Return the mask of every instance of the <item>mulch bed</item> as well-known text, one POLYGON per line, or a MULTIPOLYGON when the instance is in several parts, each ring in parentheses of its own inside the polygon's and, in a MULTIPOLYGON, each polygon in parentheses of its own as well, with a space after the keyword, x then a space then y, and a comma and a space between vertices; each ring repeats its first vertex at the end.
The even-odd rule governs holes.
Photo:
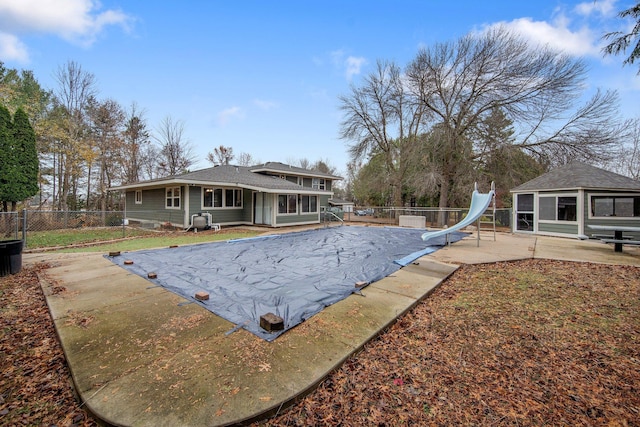
MULTIPOLYGON (((355 425, 521 425, 588 425, 629 426, 640 425, 640 268, 540 260, 523 261, 462 267, 436 291, 322 382, 319 388, 277 416, 258 424, 270 426, 355 425)), ((74 398, 70 377, 36 275, 40 265, 0 280, 0 425, 97 425, 74 398)))

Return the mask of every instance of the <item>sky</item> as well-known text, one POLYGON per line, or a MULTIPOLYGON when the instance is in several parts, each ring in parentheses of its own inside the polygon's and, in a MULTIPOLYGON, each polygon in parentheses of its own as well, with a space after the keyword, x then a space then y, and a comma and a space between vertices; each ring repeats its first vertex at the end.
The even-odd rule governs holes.
POLYGON ((632 26, 615 15, 633 4, 635 0, 538 0, 534 1, 506 0, 322 0, 225 1, 205 0, 0 0, 0 59, 7 68, 32 71, 42 87, 57 92, 56 72, 71 60, 95 76, 99 99, 113 99, 128 110, 134 102, 143 113, 153 134, 167 117, 184 125, 183 137, 192 147, 196 161, 191 170, 212 166, 205 155, 221 145, 233 148, 234 154, 249 153, 256 162, 278 161, 287 163, 324 160, 345 176, 349 142, 339 138, 341 116, 338 97, 349 94, 351 85, 359 86, 363 78, 373 71, 378 60, 391 61, 404 68, 417 54, 420 48, 457 39, 471 32, 480 32, 497 25, 504 25, 534 43, 545 44, 586 61, 588 66, 587 95, 598 88, 618 90, 623 118, 640 118, 640 79, 637 66, 622 66, 623 56, 602 57, 603 33, 628 29, 632 26))

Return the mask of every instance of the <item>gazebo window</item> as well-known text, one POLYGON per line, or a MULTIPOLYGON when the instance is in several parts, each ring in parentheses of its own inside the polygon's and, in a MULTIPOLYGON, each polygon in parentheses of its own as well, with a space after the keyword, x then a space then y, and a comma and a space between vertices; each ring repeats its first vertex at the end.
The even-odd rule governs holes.
POLYGON ((541 196, 539 199, 539 219, 545 221, 577 221, 577 197, 573 196, 541 196))
POLYGON ((625 195, 607 196, 591 196, 591 217, 640 217, 640 196, 629 196, 625 195))

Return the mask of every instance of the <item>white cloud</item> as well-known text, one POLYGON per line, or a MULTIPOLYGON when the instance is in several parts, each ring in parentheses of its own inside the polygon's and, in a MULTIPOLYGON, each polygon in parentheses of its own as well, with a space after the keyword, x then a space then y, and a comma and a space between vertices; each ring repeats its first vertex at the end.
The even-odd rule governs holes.
POLYGON ((272 110, 278 106, 276 103, 269 101, 262 100, 258 99, 254 99, 256 100, 253 100, 253 104, 257 106, 259 108, 266 111, 272 110))
POLYGON ((3 33, 0 33, 0 59, 9 60, 14 60, 20 62, 27 62, 28 58, 28 52, 27 48, 15 35, 3 33))
POLYGON ((345 60, 346 66, 346 74, 348 81, 355 75, 360 74, 362 66, 367 63, 366 59, 362 57, 356 57, 350 56, 345 60))
POLYGON ((240 107, 235 106, 225 109, 218 113, 217 117, 217 121, 220 126, 224 126, 228 124, 232 119, 239 119, 244 118, 244 113, 240 107))
POLYGON ((331 60, 334 65, 335 66, 340 69, 344 69, 345 75, 348 80, 351 80, 352 77, 361 73, 362 67, 368 63, 364 57, 346 56, 346 53, 342 50, 337 50, 330 53, 331 60))
MULTIPOLYGON (((6 34, 13 36, 19 42, 18 37, 23 34, 38 33, 51 34, 77 44, 87 47, 93 44, 98 36, 107 26, 118 25, 127 30, 133 19, 120 10, 110 10, 100 11, 101 4, 96 0, 0 0, 0 26, 6 34)), ((12 57, 12 59, 25 61, 23 52, 22 56, 12 57)))
POLYGON ((617 13, 615 6, 616 0, 601 0, 595 1, 591 0, 586 2, 580 3, 575 6, 574 10, 580 15, 587 17, 597 14, 607 17, 611 17, 617 13))
POLYGON ((534 21, 530 18, 521 18, 508 22, 501 22, 493 24, 489 27, 502 26, 520 35, 531 42, 548 46, 553 49, 562 51, 568 54, 577 56, 590 55, 596 56, 600 54, 600 49, 597 44, 599 40, 600 35, 593 32, 589 27, 585 26, 572 30, 569 26, 571 22, 564 15, 560 14, 552 22, 540 21, 534 21))

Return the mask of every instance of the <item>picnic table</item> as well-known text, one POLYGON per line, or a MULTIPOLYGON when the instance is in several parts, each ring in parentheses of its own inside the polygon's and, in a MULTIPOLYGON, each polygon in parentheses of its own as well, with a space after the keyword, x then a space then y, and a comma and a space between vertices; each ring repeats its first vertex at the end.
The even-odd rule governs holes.
POLYGON ((593 230, 598 231, 613 231, 614 235, 613 239, 606 237, 600 238, 601 241, 605 243, 614 243, 614 252, 622 252, 622 248, 623 244, 632 245, 640 245, 640 240, 631 240, 625 239, 623 233, 626 232, 631 232, 640 233, 640 227, 625 226, 605 225, 587 225, 587 227, 593 230))

